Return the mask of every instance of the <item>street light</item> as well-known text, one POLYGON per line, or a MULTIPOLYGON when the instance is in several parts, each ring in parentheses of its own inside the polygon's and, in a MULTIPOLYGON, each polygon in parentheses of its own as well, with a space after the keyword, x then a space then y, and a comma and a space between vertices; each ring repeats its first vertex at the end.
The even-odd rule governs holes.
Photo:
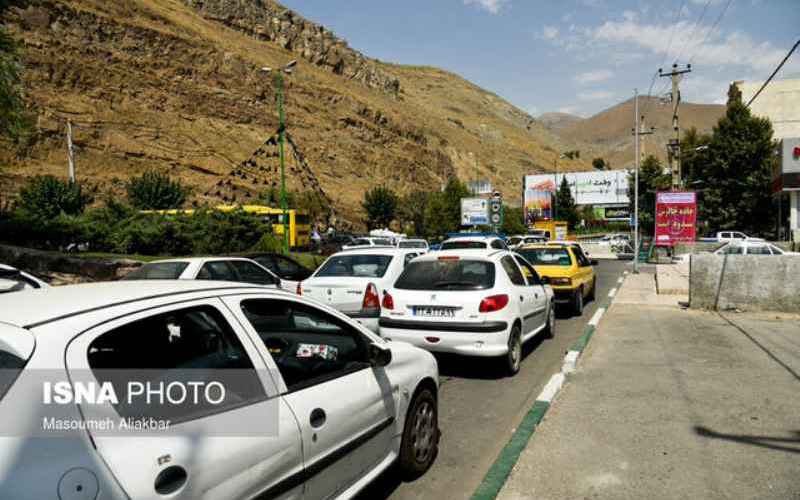
POLYGON ((269 67, 262 67, 260 71, 266 74, 270 74, 274 71, 277 88, 279 123, 279 150, 280 172, 281 199, 283 234, 284 237, 283 250, 285 254, 289 254, 289 238, 288 215, 285 180, 285 155, 284 151, 285 133, 285 121, 283 105, 283 74, 291 75, 298 61, 292 60, 284 66, 275 70, 269 67))

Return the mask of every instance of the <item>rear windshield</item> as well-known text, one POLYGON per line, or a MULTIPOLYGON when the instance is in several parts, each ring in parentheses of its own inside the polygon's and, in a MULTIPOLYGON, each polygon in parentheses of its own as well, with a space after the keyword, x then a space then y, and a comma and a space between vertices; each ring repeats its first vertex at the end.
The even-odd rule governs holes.
POLYGON ((387 239, 385 239, 373 238, 372 241, 374 245, 383 245, 390 246, 391 244, 391 240, 387 239))
POLYGON ((188 262, 164 262, 162 263, 152 263, 146 264, 125 276, 123 280, 133 280, 178 279, 188 265, 188 262))
POLYGON ((0 399, 1 401, 21 372, 27 362, 16 355, 0 349, 0 399))
POLYGON ((395 284, 395 288, 413 290, 446 290, 457 291, 480 290, 493 288, 495 280, 495 265, 490 262, 474 260, 426 260, 413 262, 407 266, 395 284))
POLYGON ((350 244, 355 245, 363 245, 367 246, 371 245, 371 244, 370 240, 361 238, 355 240, 350 244))
POLYGON ((441 250, 464 249, 486 249, 487 247, 486 242, 480 241, 452 241, 442 243, 441 250))
POLYGON ((389 255, 352 255, 345 255, 335 256, 327 260, 316 274, 315 277, 359 277, 380 278, 384 276, 391 262, 393 257, 389 255))
POLYGON ((425 242, 419 241, 402 241, 400 242, 399 243, 399 248, 426 248, 426 246, 425 242))
POLYGON ((571 266, 571 259, 568 251, 564 248, 552 247, 554 248, 546 248, 524 249, 518 252, 533 265, 571 266))

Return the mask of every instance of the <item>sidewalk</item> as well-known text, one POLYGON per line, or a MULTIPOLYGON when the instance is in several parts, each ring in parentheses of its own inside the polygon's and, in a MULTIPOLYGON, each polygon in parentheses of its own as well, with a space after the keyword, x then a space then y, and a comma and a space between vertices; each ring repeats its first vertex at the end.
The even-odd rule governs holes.
POLYGON ((680 310, 673 295, 669 305, 648 289, 647 275, 629 275, 612 307, 605 316, 579 364, 532 437, 498 498, 505 500, 538 499, 756 499, 800 499, 800 316, 712 313, 680 310))

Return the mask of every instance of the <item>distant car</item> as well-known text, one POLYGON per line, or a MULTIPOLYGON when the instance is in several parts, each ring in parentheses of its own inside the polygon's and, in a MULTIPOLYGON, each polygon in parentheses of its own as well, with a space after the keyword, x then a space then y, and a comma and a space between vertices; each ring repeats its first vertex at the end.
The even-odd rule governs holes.
POLYGON ((351 242, 347 244, 342 246, 342 250, 361 247, 382 246, 394 246, 391 239, 382 237, 357 237, 351 242))
POLYGON ((710 237, 700 238, 699 241, 706 242, 719 242, 719 243, 735 241, 764 241, 764 239, 749 236, 743 232, 735 231, 719 231, 710 237))
POLYGON ((278 253, 251 253, 243 256, 253 260, 279 277, 282 283, 282 287, 291 290, 295 290, 298 282, 305 280, 313 274, 313 270, 306 268, 294 259, 278 253))
POLYGON ((523 343, 540 333, 552 337, 555 327, 555 315, 552 289, 542 283, 533 267, 520 256, 506 250, 485 249, 472 251, 445 250, 425 255, 413 260, 383 296, 380 322, 380 333, 383 337, 406 342, 431 351, 472 356, 502 358, 509 373, 514 374, 520 370, 523 343))
POLYGON ((380 304, 383 291, 393 284, 408 263, 422 253, 417 249, 399 249, 395 247, 364 247, 341 251, 331 256, 316 270, 312 276, 299 284, 296 291, 300 295, 309 297, 338 310, 362 323, 374 332, 378 332, 378 319, 380 315, 380 304))
POLYGON ((504 250, 508 250, 508 246, 504 240, 498 237, 492 236, 462 236, 448 239, 443 241, 439 250, 484 250, 489 249, 504 250))
POLYGON ((282 285, 281 279, 277 276, 251 259, 231 257, 191 257, 187 258, 166 259, 150 262, 143 265, 121 279, 126 280, 207 280, 236 282, 272 286, 293 291, 297 283, 287 283, 282 285))
POLYGON ((400 239, 397 244, 398 248, 407 249, 416 249, 426 253, 430 249, 427 241, 423 239, 400 239))
POLYGON ((631 238, 630 235, 619 233, 615 234, 610 234, 603 237, 597 242, 597 244, 606 246, 621 245, 627 244, 631 242, 631 238))
POLYGON ((787 251, 781 249, 774 245, 761 241, 748 240, 746 241, 732 241, 725 244, 712 253, 719 255, 800 255, 800 253, 787 251))
POLYGON ((517 248, 524 244, 528 244, 541 243, 546 241, 545 237, 541 235, 516 235, 508 238, 506 241, 507 246, 512 250, 517 248))
POLYGON ((325 256, 331 255, 342 250, 343 247, 347 245, 353 245, 355 239, 352 235, 340 233, 338 233, 331 235, 327 234, 323 235, 317 250, 318 254, 325 256))
POLYGON ((556 303, 570 306, 574 314, 580 316, 583 312, 585 301, 595 299, 596 289, 596 278, 593 267, 598 262, 589 259, 578 246, 566 245, 539 244, 524 246, 516 251, 532 264, 542 280, 551 285, 555 293, 556 303))
POLYGON ((19 270, 11 266, 0 264, 0 294, 28 290, 49 288, 49 285, 43 281, 28 273, 19 270))
POLYGON ((5 431, 0 449, 0 498, 5 500, 162 499, 220 500, 353 498, 386 470, 397 465, 400 475, 415 478, 426 472, 436 458, 440 434, 438 424, 438 368, 432 354, 400 342, 387 342, 346 316, 314 301, 265 287, 231 283, 175 280, 171 281, 122 281, 55 287, 45 293, 13 293, 0 297, 0 417, 5 431), (54 387, 64 384, 66 393, 54 387))

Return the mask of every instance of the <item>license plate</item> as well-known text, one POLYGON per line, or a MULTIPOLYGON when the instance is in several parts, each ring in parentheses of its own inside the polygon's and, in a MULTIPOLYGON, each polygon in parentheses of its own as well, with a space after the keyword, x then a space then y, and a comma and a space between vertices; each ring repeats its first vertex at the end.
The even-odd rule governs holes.
POLYGON ((414 306, 412 310, 414 316, 430 318, 455 318, 455 308, 442 307, 414 306))

